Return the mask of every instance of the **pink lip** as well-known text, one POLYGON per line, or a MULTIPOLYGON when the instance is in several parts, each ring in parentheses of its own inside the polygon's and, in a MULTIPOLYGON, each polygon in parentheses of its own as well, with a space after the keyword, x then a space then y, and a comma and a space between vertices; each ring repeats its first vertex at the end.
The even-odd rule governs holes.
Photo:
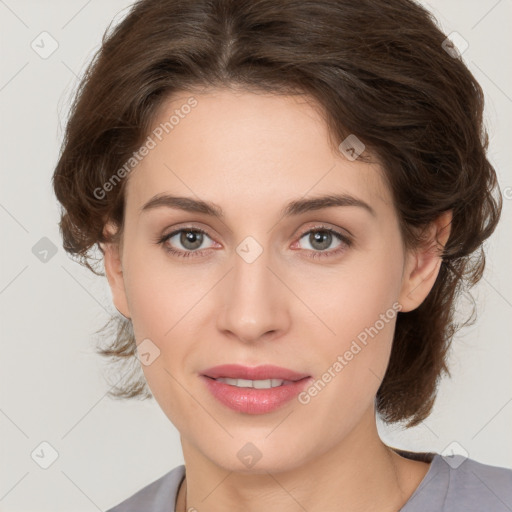
POLYGON ((298 394, 313 380, 310 376, 275 366, 266 365, 253 368, 236 365, 222 365, 205 370, 201 377, 208 389, 218 401, 235 411, 250 414, 262 414, 274 411, 293 399, 298 394), (221 377, 252 380, 278 379, 292 381, 277 387, 268 389, 242 388, 214 380, 221 377))
POLYGON ((202 375, 213 378, 218 378, 222 377, 231 378, 253 380, 280 379, 285 380, 296 381, 310 376, 307 374, 300 373, 284 368, 271 365, 263 365, 255 367, 249 367, 236 364, 226 364, 224 365, 216 366, 203 371, 202 375))

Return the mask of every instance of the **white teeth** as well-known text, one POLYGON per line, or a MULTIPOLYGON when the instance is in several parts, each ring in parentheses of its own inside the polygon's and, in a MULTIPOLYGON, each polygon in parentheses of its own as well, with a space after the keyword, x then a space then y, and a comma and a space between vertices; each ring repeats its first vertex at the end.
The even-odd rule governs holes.
POLYGON ((218 378, 214 380, 216 380, 233 386, 260 389, 268 389, 280 386, 285 383, 289 385, 290 381, 278 379, 254 380, 239 379, 225 378, 218 378))

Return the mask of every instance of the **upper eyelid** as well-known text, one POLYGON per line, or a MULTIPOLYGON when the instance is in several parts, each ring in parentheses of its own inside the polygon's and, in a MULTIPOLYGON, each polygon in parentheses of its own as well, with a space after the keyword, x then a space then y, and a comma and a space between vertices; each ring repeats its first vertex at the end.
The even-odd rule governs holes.
MULTIPOLYGON (((327 229, 332 229, 336 231, 340 231, 342 235, 347 238, 354 239, 357 237, 345 226, 342 227, 326 220, 309 220, 305 219, 301 224, 308 223, 306 224, 313 223, 317 224, 327 229)), ((199 220, 197 221, 189 220, 178 223, 177 227, 173 228, 174 231, 188 228, 192 228, 206 231, 209 237, 209 233, 212 229, 209 224, 205 224, 199 220), (198 223, 199 227, 193 225, 198 223), (183 223, 183 227, 179 226, 183 223)), ((222 223, 227 229, 228 238, 232 238, 234 234, 232 230, 223 222, 222 223)), ((309 229, 316 229, 312 226, 307 228, 302 234, 306 233, 309 229)), ((320 217, 323 212, 316 212, 320 217)), ((316 216, 314 212, 309 212, 314 214, 316 216)), ((345 219, 344 223, 348 219, 345 219)), ((272 230, 275 225, 271 228, 272 230)))

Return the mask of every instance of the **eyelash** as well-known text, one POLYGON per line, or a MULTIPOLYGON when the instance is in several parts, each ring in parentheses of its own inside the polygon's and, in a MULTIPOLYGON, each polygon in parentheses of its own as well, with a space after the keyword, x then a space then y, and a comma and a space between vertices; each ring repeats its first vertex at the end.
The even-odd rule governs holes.
MULTIPOLYGON (((304 236, 313 232, 328 232, 332 234, 340 240, 344 246, 342 245, 336 249, 331 251, 310 251, 313 253, 309 257, 313 259, 325 257, 332 257, 336 256, 348 248, 352 246, 352 240, 336 230, 326 226, 315 226, 300 235, 299 240, 303 238, 304 236)), ((174 231, 156 240, 156 243, 162 245, 166 252, 178 257, 184 258, 200 256, 210 249, 206 249, 191 251, 182 251, 174 249, 171 247, 164 245, 166 241, 173 237, 173 236, 182 232, 191 232, 204 234, 210 238, 207 232, 199 228, 193 227, 185 227, 174 231)))

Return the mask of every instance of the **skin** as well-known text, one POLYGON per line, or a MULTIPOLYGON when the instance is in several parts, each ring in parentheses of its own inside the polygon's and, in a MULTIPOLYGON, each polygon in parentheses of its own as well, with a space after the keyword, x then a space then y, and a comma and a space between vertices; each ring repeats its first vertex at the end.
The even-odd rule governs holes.
MULTIPOLYGON (((293 400, 273 413, 252 415, 231 411, 209 394, 198 374, 216 364, 237 363, 253 366, 267 363, 285 367, 320 378, 364 328, 371 326, 397 301, 405 312, 420 306, 434 284, 441 262, 434 240, 444 245, 449 235, 450 212, 440 216, 430 229, 431 243, 413 251, 404 249, 391 196, 378 163, 351 161, 329 144, 328 128, 311 99, 219 89, 193 95, 199 103, 131 172, 126 190, 125 222, 122 245, 105 244, 105 267, 116 309, 132 320, 137 343, 149 337, 161 353, 149 366, 141 365, 149 386, 160 407, 179 431, 186 467, 186 484, 180 487, 176 511, 194 508, 198 511, 244 510, 248 511, 397 510, 404 505, 428 471, 429 464, 406 459, 391 451, 379 438, 376 425, 374 399, 388 363, 396 318, 389 322, 306 406, 293 400), (290 200, 333 193, 348 193, 372 205, 375 216, 356 206, 332 207, 284 219, 279 212, 290 200), (163 192, 215 202, 225 211, 224 219, 163 207, 140 213, 141 207, 154 196, 163 192), (154 240, 177 229, 193 227, 208 231, 201 246, 205 253, 184 259, 170 254, 154 240), (321 258, 310 257, 323 249, 306 233, 320 224, 353 235, 353 243, 336 256, 332 252, 344 244, 334 236, 321 258), (252 236, 264 251, 250 264, 237 254, 236 247, 248 236, 252 236), (236 455, 250 441, 261 452, 261 459, 249 469, 236 455)), ((165 121, 192 95, 184 91, 167 102, 158 112, 154 127, 165 121)), ((180 242, 179 234, 165 244, 183 252, 194 250, 180 242)))

